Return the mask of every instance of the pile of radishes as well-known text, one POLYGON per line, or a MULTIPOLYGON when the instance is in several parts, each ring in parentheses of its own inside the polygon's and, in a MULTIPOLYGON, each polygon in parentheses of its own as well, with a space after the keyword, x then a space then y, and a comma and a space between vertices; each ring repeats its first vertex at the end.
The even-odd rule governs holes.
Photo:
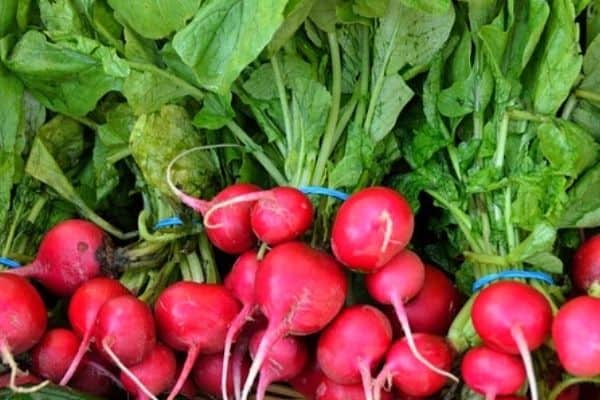
MULTIPOLYGON (((170 400, 179 394, 191 397, 200 392, 213 397, 247 400, 251 394, 262 400, 273 382, 288 383, 295 391, 279 388, 292 397, 296 392, 309 399, 354 399, 377 400, 382 398, 427 399, 460 380, 452 373, 460 362, 461 378, 467 386, 487 399, 519 399, 502 396, 530 394, 531 399, 538 400, 537 379, 530 353, 551 339, 564 370, 577 377, 600 376, 600 299, 584 295, 567 302, 554 318, 550 302, 541 292, 524 283, 513 281, 494 282, 475 295, 470 318, 482 344, 458 355, 444 336, 461 304, 461 296, 443 272, 423 262, 417 254, 407 248, 413 233, 413 214, 402 194, 384 187, 367 188, 352 195, 339 208, 331 229, 331 254, 301 241, 305 232, 311 228, 314 215, 311 199, 291 186, 264 190, 242 183, 227 188, 207 203, 178 192, 184 202, 203 214, 205 230, 214 246, 238 257, 221 284, 180 281, 168 286, 152 304, 145 304, 109 273, 114 249, 107 235, 89 221, 73 220, 62 222, 47 233, 31 265, 0 273, 0 352, 11 373, 1 382, 14 391, 38 391, 50 381, 100 395, 114 396, 115 390, 125 390, 138 399, 154 399, 163 394, 170 400), (32 278, 51 293, 68 299, 67 325, 48 329, 46 304, 36 289, 24 277, 32 278), (348 304, 348 275, 359 271, 372 301, 367 304, 348 304), (14 358, 29 351, 30 361, 21 367, 14 358)), ((594 288, 600 274, 600 240, 597 236, 581 248, 576 259, 576 283, 583 289, 594 288)))

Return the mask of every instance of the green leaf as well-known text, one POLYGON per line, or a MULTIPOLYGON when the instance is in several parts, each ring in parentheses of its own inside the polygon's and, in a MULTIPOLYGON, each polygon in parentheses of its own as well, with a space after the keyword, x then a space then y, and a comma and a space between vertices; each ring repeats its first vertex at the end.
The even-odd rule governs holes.
POLYGON ((69 47, 48 42, 41 33, 34 31, 28 31, 16 45, 7 60, 3 60, 8 68, 12 70, 23 82, 27 87, 44 105, 52 110, 75 116, 82 116, 94 109, 98 100, 108 92, 112 90, 120 90, 123 82, 123 75, 127 73, 127 66, 115 55, 114 51, 102 46, 91 40, 85 40, 69 47))
POLYGON ((542 253, 548 253, 552 251, 554 243, 556 239, 556 228, 547 223, 542 223, 535 226, 532 232, 516 247, 508 255, 509 260, 513 263, 525 262, 533 257, 542 253))
POLYGON ((19 0, 3 0, 0 4, 0 39, 6 35, 14 30, 16 26, 16 21, 17 9, 19 0))
POLYGON ((233 119, 235 115, 234 111, 231 106, 231 95, 225 97, 210 93, 206 97, 204 100, 204 104, 202 108, 194 117, 193 122, 196 127, 212 130, 220 129, 233 119))
POLYGON ((447 12, 451 4, 450 0, 400 0, 409 7, 421 10, 427 13, 434 14, 441 14, 447 12))
POLYGON ((571 115, 572 120, 585 129, 592 135, 597 142, 600 142, 600 108, 585 100, 579 100, 577 106, 573 111, 571 115))
POLYGON ((278 93, 276 84, 275 84, 273 68, 269 62, 261 65, 253 71, 248 80, 243 83, 243 87, 253 98, 260 100, 269 100, 278 98, 278 93))
POLYGON ((490 68, 484 68, 482 73, 478 76, 473 69, 466 80, 453 83, 450 87, 441 91, 438 97, 437 105, 440 113, 445 116, 454 118, 463 116, 473 112, 478 104, 482 110, 489 102, 493 93, 494 83, 492 74, 490 68))
POLYGON ((41 19, 50 37, 56 40, 76 35, 87 35, 84 22, 78 12, 73 6, 69 0, 40 0, 39 5, 41 19))
POLYGON ((355 13, 368 18, 383 17, 388 6, 389 0, 354 0, 352 6, 355 13))
POLYGON ((364 131, 358 124, 352 123, 348 129, 348 136, 344 151, 344 155, 340 161, 336 162, 329 174, 329 179, 328 183, 331 188, 353 188, 358 182, 365 167, 364 159, 367 152, 372 151, 374 144, 371 137, 364 132, 364 131))
POLYGON ((130 27, 144 37, 152 39, 159 39, 167 36, 174 31, 178 30, 183 27, 188 20, 195 15, 203 0, 138 0, 134 1, 124 0, 108 0, 109 5, 125 20, 130 27))
POLYGON ((558 224, 559 228, 588 228, 600 226, 600 196, 598 196, 598 189, 600 186, 600 165, 598 164, 583 175, 572 188, 568 191, 568 201, 565 207, 565 211, 560 218, 558 224))
POLYGON ((313 21, 318 28, 326 32, 334 32, 336 24, 338 21, 336 10, 336 6, 337 0, 318 0, 314 5, 311 11, 310 16, 311 21, 313 21))
POLYGON ((185 63, 193 69, 200 84, 210 90, 223 94, 227 92, 231 84, 248 64, 255 59, 269 42, 283 21, 283 13, 287 0, 224 0, 220 1, 212 1, 201 7, 192 21, 175 35, 173 41, 173 47, 185 63))
MULTIPOLYGON (((580 85, 580 89, 588 90, 594 92, 600 92, 600 34, 592 41, 586 51, 583 61, 583 66, 584 78, 580 85)), ((595 104, 600 108, 600 101, 595 104)))
POLYGON ((563 274, 563 263, 561 259, 552 254, 548 252, 542 252, 529 257, 523 261, 529 265, 530 264, 537 270, 542 270, 554 274, 563 274))
POLYGON ((133 70, 125 80, 122 91, 127 100, 136 114, 141 114, 153 112, 159 110, 162 105, 183 97, 191 93, 180 86, 174 85, 172 81, 160 75, 145 71, 143 72, 133 70))
POLYGON ((414 94, 408 85, 404 81, 400 75, 395 74, 389 75, 384 78, 382 90, 376 101, 372 123, 368 132, 376 142, 382 140, 391 131, 395 124, 401 111, 411 99, 414 94))
POLYGON ((61 169, 68 170, 76 166, 80 161, 84 148, 84 137, 83 126, 74 120, 62 115, 58 115, 42 126, 41 126, 37 134, 37 138, 43 141, 45 146, 52 155, 61 169))
POLYGON ((125 26, 124 31, 124 35, 125 41, 124 52, 127 59, 138 62, 145 62, 151 64, 158 64, 160 61, 160 55, 155 41, 148 39, 142 37, 134 31, 125 26))
POLYGON ((274 54, 291 38, 300 27, 309 15, 316 1, 317 0, 288 0, 285 12, 285 19, 283 23, 279 28, 272 39, 267 48, 268 54, 272 56, 274 54))

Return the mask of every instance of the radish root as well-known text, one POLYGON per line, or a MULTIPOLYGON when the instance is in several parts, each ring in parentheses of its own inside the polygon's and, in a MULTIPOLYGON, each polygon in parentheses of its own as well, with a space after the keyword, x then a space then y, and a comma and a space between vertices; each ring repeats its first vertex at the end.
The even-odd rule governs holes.
POLYGON ((200 352, 200 348, 197 346, 192 346, 188 349, 188 353, 185 361, 177 381, 167 398, 167 400, 173 400, 181 390, 184 385, 186 380, 189 375, 198 356, 200 352))
POLYGON ((256 353, 243 388, 241 400, 247 400, 254 382, 260 371, 261 366, 264 362, 270 347, 278 340, 282 337, 286 327, 282 324, 280 327, 273 329, 268 328, 265 334, 261 340, 256 353))
POLYGON ((516 343, 523 361, 529 385, 531 396, 531 400, 537 400, 539 399, 537 383, 534 369, 530 351, 523 333, 521 328, 518 326, 514 326, 511 330, 512 336, 516 343))
POLYGON ((381 254, 386 252, 391 240, 393 231, 393 222, 390 215, 387 211, 383 211, 381 215, 381 219, 384 221, 385 225, 384 236, 384 240, 380 249, 381 254))
POLYGON ((14 392, 19 393, 33 393, 38 391, 50 383, 49 379, 37 385, 29 387, 16 386, 16 381, 17 375, 27 375, 28 373, 20 370, 11 353, 6 344, 2 344, 0 347, 0 352, 2 363, 8 365, 11 371, 10 374, 10 379, 9 383, 8 388, 14 392))
POLYGON ((253 202, 259 200, 268 196, 268 191, 259 191, 236 196, 221 202, 219 202, 209 208, 204 215, 204 226, 209 229, 216 229, 222 226, 219 224, 212 224, 208 222, 213 213, 222 208, 241 203, 249 202, 253 202))
POLYGON ((228 400, 227 385, 227 379, 229 371, 229 361, 231 357, 231 349, 236 336, 247 321, 248 317, 252 312, 254 306, 248 305, 244 305, 242 309, 232 322, 228 330, 226 335, 221 378, 221 391, 223 400, 228 400))
POLYGON ((59 385, 63 386, 67 384, 72 377, 76 371, 83 357, 87 351, 91 341, 92 333, 92 329, 88 329, 84 336, 76 354, 63 377, 59 383, 59 385))
POLYGON ((391 381, 392 377, 389 370, 384 367, 375 380, 373 384, 373 388, 374 400, 381 400, 381 391, 382 389, 387 391, 392 389, 387 387, 386 383, 391 381))
POLYGON ((360 374, 365 397, 365 400, 373 400, 373 393, 374 389, 373 380, 370 369, 365 363, 360 363, 359 368, 360 374))

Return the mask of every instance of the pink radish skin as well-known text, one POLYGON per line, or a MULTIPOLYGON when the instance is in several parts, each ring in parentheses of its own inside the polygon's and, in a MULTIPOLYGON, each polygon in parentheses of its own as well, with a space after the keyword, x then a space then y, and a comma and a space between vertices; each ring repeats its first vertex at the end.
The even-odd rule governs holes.
POLYGON ((414 226, 414 217, 409 205, 401 194, 391 189, 382 187, 371 187, 357 192, 342 204, 335 218, 332 229, 331 242, 332 251, 337 259, 343 264, 352 269, 364 272, 371 272, 387 263, 405 247, 412 237, 414 226))
POLYGON ((380 269, 365 277, 365 284, 370 295, 380 303, 393 305, 395 311, 410 348, 415 358, 433 371, 445 377, 458 381, 456 377, 450 373, 435 366, 420 354, 414 341, 412 332, 405 309, 405 303, 416 296, 424 285, 425 277, 425 267, 418 255, 408 249, 399 253, 380 269))
POLYGON ((550 335, 553 315, 551 307, 547 299, 537 290, 523 283, 512 281, 500 281, 492 284, 482 290, 474 300, 471 315, 474 328, 485 344, 495 349, 511 354, 521 354, 529 382, 532 400, 538 400, 537 385, 530 352, 540 347, 550 335))
MULTIPOLYGON (((223 355, 220 353, 205 355, 200 355, 196 361, 191 374, 194 382, 200 391, 206 394, 217 397, 222 393, 221 387, 223 364, 223 355)), ((246 353, 240 363, 240 372, 242 379, 246 378, 249 368, 249 361, 246 353)), ((228 375, 227 384, 227 391, 228 397, 234 393, 234 384, 232 375, 228 375)))
MULTIPOLYGON (((30 385, 36 385, 43 381, 38 377, 34 375, 30 374, 26 374, 24 375, 20 375, 15 378, 14 384, 19 386, 30 385)), ((0 376, 0 389, 8 388, 11 380, 11 373, 7 373, 0 376)))
MULTIPOLYGON (((374 391, 377 400, 383 386, 387 380, 391 379, 395 387, 408 396, 427 397, 439 392, 447 382, 446 378, 433 371, 414 356, 409 345, 406 337, 395 342, 387 354, 385 364, 377 378, 374 391)), ((414 342, 420 354, 439 370, 450 370, 452 363, 452 349, 444 338, 429 334, 416 333, 414 337, 414 342)))
POLYGON ((385 315, 374 307, 366 305, 356 305, 345 309, 327 326, 320 336, 317 347, 317 359, 321 369, 327 377, 340 384, 353 384, 362 383, 366 399, 372 399, 372 372, 384 357, 392 342, 392 332, 390 323, 385 315))
POLYGON ((579 247, 574 256, 571 270, 574 286, 581 292, 593 292, 599 290, 600 278, 600 233, 588 239, 579 247))
POLYGON ((519 391, 526 381, 526 372, 522 360, 517 356, 494 350, 485 346, 479 346, 468 351, 463 358, 461 368, 462 376, 466 384, 473 390, 485 396, 487 400, 494 400, 499 395, 510 395, 519 391))
POLYGON ((314 399, 318 387, 326 377, 320 368, 317 362, 315 361, 309 363, 307 367, 297 376, 289 380, 292 388, 302 395, 308 400, 314 399))
POLYGON ((66 385, 74 374, 81 360, 86 353, 91 342, 93 330, 99 309, 110 299, 124 295, 130 294, 129 290, 117 280, 104 277, 97 277, 86 282, 77 289, 71 298, 68 309, 68 318, 73 329, 82 339, 77 352, 59 384, 66 385))
POLYGON ((106 262, 111 253, 112 249, 109 239, 102 229, 90 222, 84 220, 70 219, 57 224, 46 233, 41 243, 35 260, 27 266, 10 270, 9 273, 32 278, 38 281, 56 295, 65 297, 72 295, 79 286, 90 279, 99 275, 107 268, 106 262))
POLYGON ((242 393, 242 400, 247 399, 253 383, 267 355, 268 351, 276 341, 288 335, 310 335, 324 328, 335 316, 343 306, 347 292, 346 277, 340 265, 327 253, 314 249, 300 242, 287 242, 274 247, 265 257, 260 264, 256 276, 256 300, 262 311, 270 322, 258 348, 242 393))
POLYGON ((259 264, 257 251, 248 251, 239 256, 229 273, 224 280, 224 285, 243 305, 242 309, 232 322, 226 334, 225 345, 223 359, 223 368, 221 385, 222 391, 221 395, 224 400, 228 399, 227 383, 229 370, 229 361, 232 345, 238 334, 244 325, 252 316, 255 312, 257 308, 254 295, 256 272, 259 264))
POLYGON ((569 301, 560 308, 554 319, 552 327, 552 337, 560 363, 567 372, 578 377, 591 377, 600 374, 600 299, 588 296, 580 296, 569 301))
POLYGON ((425 264, 425 274, 424 283, 421 289, 414 298, 404 305, 410 326, 414 332, 428 333, 438 335, 445 335, 449 328, 461 305, 461 296, 451 280, 440 270, 430 265, 425 264))
MULTIPOLYGON (((263 400, 267 389, 270 384, 277 381, 285 381, 291 379, 300 374, 308 362, 308 350, 305 343, 299 337, 290 336, 277 340, 270 348, 264 362, 260 370, 260 374, 256 396, 256 400, 263 400)), ((255 333, 250 341, 250 353, 254 357, 265 334, 265 330, 255 333)))
MULTIPOLYGON (((152 394, 158 395, 171 387, 175 380, 175 377, 177 365, 174 353, 167 347, 158 343, 146 357, 139 363, 130 368, 131 373, 139 379, 152 394)), ((121 372, 120 378, 124 388, 138 400, 147 400, 148 398, 130 378, 125 373, 121 372)))
POLYGON ((69 384, 70 387, 98 396, 111 398, 117 387, 122 388, 121 382, 114 374, 112 370, 112 366, 105 360, 93 353, 88 353, 82 360, 77 370, 69 384))
POLYGON ((160 338, 173 349, 187 352, 187 357, 181 372, 174 387, 168 396, 169 400, 174 399, 189 375, 198 356, 201 352, 209 354, 223 351, 225 343, 225 337, 230 324, 240 311, 240 305, 229 290, 220 285, 208 284, 202 284, 194 282, 177 282, 163 291, 158 298, 155 304, 155 315, 160 338))
MULTIPOLYGON (((363 387, 359 384, 344 385, 335 382, 326 377, 325 376, 318 386, 313 399, 320 400, 364 400, 365 398, 363 387)), ((384 392, 380 395, 382 400, 392 400, 393 396, 388 392, 384 392)))
POLYGON ((123 295, 109 300, 98 310, 96 323, 93 330, 93 335, 96 347, 104 357, 105 356, 118 366, 120 370, 128 376, 149 399, 157 399, 137 378, 128 367, 138 364, 151 353, 156 344, 156 329, 150 308, 142 301, 131 295, 123 295))
MULTIPOLYGON (((17 375, 22 373, 18 368, 13 356, 26 352, 34 346, 41 338, 47 326, 47 317, 46 308, 40 296, 33 286, 26 280, 19 276, 4 273, 0 273, 0 354, 2 362, 10 367, 11 375, 8 387, 17 392, 31 392, 39 389, 39 385, 32 388, 25 388, 17 387, 15 382, 17 375)), ((43 386, 49 382, 39 384, 43 386)))
POLYGON ((81 341, 72 331, 62 328, 56 328, 46 332, 38 344, 32 349, 31 354, 32 372, 55 383, 59 382, 64 375, 76 354, 81 341))

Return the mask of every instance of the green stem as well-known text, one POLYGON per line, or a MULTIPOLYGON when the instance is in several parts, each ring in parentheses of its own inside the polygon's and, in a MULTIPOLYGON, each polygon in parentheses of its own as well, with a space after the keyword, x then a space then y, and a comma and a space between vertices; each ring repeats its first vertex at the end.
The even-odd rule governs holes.
POLYGON ((576 96, 572 94, 571 94, 568 99, 568 100, 565 105, 561 114, 561 118, 567 120, 569 119, 572 112, 577 104, 578 101, 576 96))
POLYGON ((326 164, 336 144, 336 126, 338 122, 338 118, 340 109, 341 95, 341 87, 342 73, 340 53, 335 31, 332 33, 328 33, 328 40, 331 53, 332 67, 332 98, 330 111, 325 131, 320 150, 318 155, 314 173, 312 179, 312 185, 319 185, 323 183, 323 177, 326 164))
POLYGON ((494 166, 499 169, 503 168, 504 163, 506 147, 508 132, 508 125, 509 119, 506 113, 502 117, 498 131, 497 146, 496 151, 494 155, 494 166))
POLYGON ((72 119, 93 130, 96 131, 98 130, 99 126, 96 122, 91 119, 87 117, 82 117, 70 115, 67 116, 71 119, 72 119))
POLYGON ((204 269, 206 277, 206 283, 218 283, 219 277, 217 266, 212 247, 208 238, 205 232, 201 232, 199 239, 199 249, 202 260, 204 264, 204 269))
POLYGON ((600 102, 600 93, 579 89, 575 91, 575 95, 580 98, 594 102, 600 102))
POLYGON ((549 400, 554 400, 568 387, 575 384, 584 383, 589 383, 600 384, 600 377, 592 378, 586 378, 572 377, 563 381, 559 384, 555 386, 549 395, 549 400))
POLYGON ((197 99, 202 99, 204 96, 204 92, 181 78, 163 69, 159 68, 154 65, 150 64, 131 61, 128 61, 130 68, 140 71, 153 73, 160 76, 165 78, 171 81, 176 85, 188 91, 188 93, 197 99))
POLYGON ((32 207, 28 215, 27 220, 28 222, 33 223, 34 223, 43 209, 43 208, 46 204, 49 198, 45 195, 40 195, 40 196, 36 201, 32 207))
POLYGON ((196 252, 192 252, 187 254, 186 255, 186 259, 189 266, 189 271, 191 274, 191 279, 196 282, 201 283, 205 283, 205 276, 201 261, 196 252))
POLYGON ((370 73, 370 56, 369 35, 369 31, 367 27, 362 26, 361 29, 359 39, 361 59, 361 67, 359 87, 359 93, 358 105, 355 120, 358 125, 362 125, 363 124, 366 112, 370 73))
POLYGON ((506 187, 504 191, 504 220, 506 232, 508 247, 508 252, 512 251, 516 245, 515 235, 514 228, 511 221, 512 195, 511 187, 506 187))
POLYGON ((288 101, 283 76, 280 65, 279 60, 277 53, 271 58, 271 63, 273 68, 275 79, 276 86, 278 91, 278 95, 280 100, 284 122, 285 135, 287 144, 287 152, 288 154, 292 151, 291 147, 293 144, 293 134, 291 121, 288 101))
POLYGON ((20 221, 20 217, 24 207, 23 203, 20 203, 17 209, 8 234, 3 251, 3 255, 7 255, 11 249, 15 234, 18 223, 20 221))
POLYGON ((130 146, 127 146, 115 153, 110 155, 106 160, 108 164, 114 164, 119 161, 131 155, 131 151, 129 147, 130 146))
POLYGON ((268 244, 266 242, 262 242, 260 246, 257 254, 257 258, 258 260, 262 260, 264 257, 266 253, 269 248, 268 244))
POLYGON ((541 115, 532 113, 524 110, 511 109, 507 111, 508 117, 513 120, 522 120, 542 123, 551 121, 551 118, 546 116, 541 115))
POLYGON ((505 267, 509 266, 509 263, 506 257, 497 255, 485 254, 478 253, 469 251, 464 251, 463 254, 468 260, 478 264, 485 264, 494 265, 498 266, 505 267))

